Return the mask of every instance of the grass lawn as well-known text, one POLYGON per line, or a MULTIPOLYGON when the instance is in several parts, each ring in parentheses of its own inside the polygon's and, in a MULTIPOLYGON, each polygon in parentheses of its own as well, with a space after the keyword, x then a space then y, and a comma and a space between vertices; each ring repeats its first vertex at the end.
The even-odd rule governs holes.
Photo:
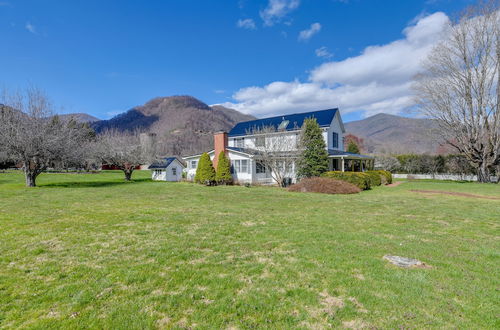
POLYGON ((207 187, 184 183, 151 182, 147 171, 134 173, 135 182, 125 184, 122 173, 82 174, 41 174, 36 188, 23 188, 23 177, 18 173, 0 173, 0 328, 104 328, 111 329, 150 328, 324 328, 328 327, 427 328, 500 328, 500 276, 500 200, 438 194, 415 193, 410 190, 437 190, 500 197, 500 186, 471 183, 406 182, 396 187, 380 187, 354 195, 328 195, 293 193, 270 187, 207 187), (398 269, 381 258, 387 254, 417 258, 433 268, 398 269))

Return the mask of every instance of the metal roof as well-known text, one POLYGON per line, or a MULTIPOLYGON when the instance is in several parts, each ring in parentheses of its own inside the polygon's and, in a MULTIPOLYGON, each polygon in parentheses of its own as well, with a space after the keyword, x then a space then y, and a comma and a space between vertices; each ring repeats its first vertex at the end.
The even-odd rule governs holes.
POLYGON ((310 112, 292 114, 260 119, 237 123, 228 134, 229 137, 242 136, 246 135, 255 129, 261 129, 265 127, 273 127, 277 130, 279 129, 288 131, 300 129, 302 127, 303 123, 306 118, 315 118, 317 121, 320 127, 326 127, 330 126, 333 119, 339 108, 330 109, 310 112))
POLYGON ((356 158, 363 158, 370 159, 375 158, 371 156, 358 154, 345 151, 338 150, 328 149, 328 152, 329 156, 335 156, 349 158, 349 157, 356 158))
POLYGON ((148 167, 148 169, 166 169, 173 161, 177 159, 176 157, 165 157, 167 158, 162 158, 162 159, 156 162, 155 162, 148 167))

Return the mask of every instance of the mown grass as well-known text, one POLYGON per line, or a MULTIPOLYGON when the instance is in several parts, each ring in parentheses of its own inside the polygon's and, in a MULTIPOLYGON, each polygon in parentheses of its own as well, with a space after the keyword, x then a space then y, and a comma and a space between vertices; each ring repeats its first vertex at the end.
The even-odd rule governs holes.
POLYGON ((125 183, 120 173, 111 172, 99 174, 42 174, 36 188, 24 188, 20 173, 0 173, 0 328, 98 328, 119 329, 142 328, 284 328, 367 327, 390 328, 499 328, 499 235, 500 201, 456 196, 421 194, 409 191, 415 189, 463 192, 500 197, 500 186, 469 183, 406 182, 397 187, 380 187, 354 195, 331 195, 292 193, 277 188, 255 187, 207 187, 184 183, 150 182, 148 172, 135 172, 135 182, 125 183), (381 258, 387 254, 418 258, 433 267, 428 269, 398 269, 381 258))

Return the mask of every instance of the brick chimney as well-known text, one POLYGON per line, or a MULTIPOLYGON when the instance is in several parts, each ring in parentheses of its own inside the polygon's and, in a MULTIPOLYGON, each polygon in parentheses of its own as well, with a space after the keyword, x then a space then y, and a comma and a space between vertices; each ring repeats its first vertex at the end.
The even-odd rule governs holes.
MULTIPOLYGON (((214 133, 214 151, 215 153, 213 161, 214 168, 217 169, 218 160, 220 152, 223 151, 226 153, 228 144, 228 136, 226 132, 222 131, 214 133)), ((227 158, 227 153, 226 156, 227 158)))

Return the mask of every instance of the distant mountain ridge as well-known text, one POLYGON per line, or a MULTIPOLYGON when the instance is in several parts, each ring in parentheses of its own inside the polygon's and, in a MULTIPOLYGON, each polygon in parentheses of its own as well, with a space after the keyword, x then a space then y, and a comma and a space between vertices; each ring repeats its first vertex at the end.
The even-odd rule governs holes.
MULTIPOLYGON (((59 115, 67 117, 73 116, 77 121, 90 123, 97 132, 112 128, 124 131, 128 130, 139 129, 144 132, 156 133, 161 155, 186 155, 207 151, 213 149, 213 133, 222 130, 228 131, 239 122, 253 120, 257 118, 219 105, 210 106, 191 96, 171 96, 154 98, 143 105, 135 107, 108 120, 100 120, 92 116, 81 113, 77 114, 59 115)), ((411 118, 381 113, 364 119, 345 123, 346 132, 355 135, 364 139, 364 153, 398 154, 407 153, 437 153, 443 141, 438 134, 438 124, 433 120, 429 119, 411 118)))
POLYGON ((80 123, 91 123, 95 122, 100 121, 100 119, 91 115, 84 113, 73 113, 71 114, 59 114, 57 115, 60 119, 65 120, 72 118, 73 119, 77 122, 80 123))
POLYGON ((410 118, 381 113, 364 119, 345 123, 345 127, 347 132, 364 139, 365 148, 364 153, 397 154, 415 153, 420 154, 426 153, 431 154, 435 154, 444 142, 439 135, 439 128, 437 122, 431 119, 414 118, 410 118))
POLYGON ((92 127, 98 132, 108 129, 128 130, 139 129, 145 132, 156 133, 161 155, 186 155, 210 150, 213 146, 213 134, 217 131, 230 129, 237 123, 241 121, 253 120, 255 117, 243 114, 235 110, 216 105, 212 107, 191 96, 171 96, 169 97, 158 97, 151 100, 141 106, 137 106, 125 112, 110 119, 93 122, 92 127))

